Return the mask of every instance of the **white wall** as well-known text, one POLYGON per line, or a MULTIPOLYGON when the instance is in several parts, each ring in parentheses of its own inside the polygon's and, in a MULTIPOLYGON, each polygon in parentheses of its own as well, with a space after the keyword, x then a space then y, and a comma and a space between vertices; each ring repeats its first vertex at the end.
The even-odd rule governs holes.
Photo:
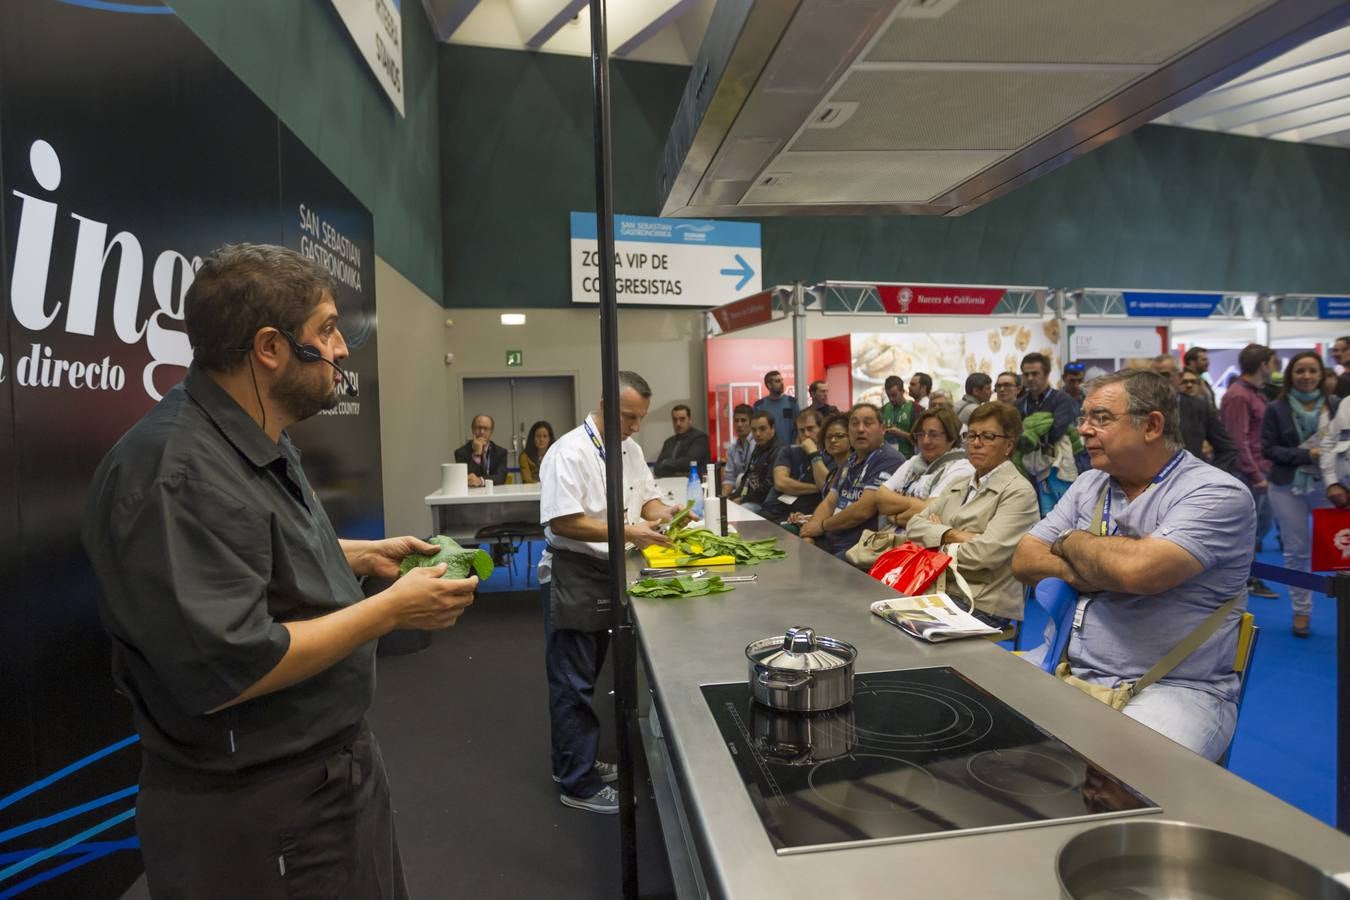
MULTIPOLYGON (((443 309, 438 325, 444 341, 431 363, 439 367, 446 397, 448 444, 453 448, 467 439, 467 412, 461 408, 464 377, 573 375, 576 386, 576 409, 579 417, 598 405, 601 389, 599 315, 595 306, 572 309, 526 309, 526 325, 507 326, 500 324, 500 314, 510 309, 443 309), (517 368, 506 368, 506 350, 523 350, 524 366, 517 368), (454 354, 454 363, 445 366, 443 359, 446 352, 454 354), (446 317, 453 321, 452 327, 444 327, 446 317)), ((619 316, 619 365, 643 376, 654 390, 650 414, 637 438, 648 458, 654 460, 664 440, 672 434, 670 408, 679 402, 691 406, 696 424, 706 420, 704 313, 679 309, 621 309, 619 316)), ((559 435, 580 423, 553 423, 559 435)))
POLYGON ((452 460, 452 445, 445 411, 450 408, 450 387, 443 364, 446 311, 377 255, 376 266, 383 488, 386 534, 426 535, 431 529, 431 518, 423 498, 439 486, 439 464, 452 460))

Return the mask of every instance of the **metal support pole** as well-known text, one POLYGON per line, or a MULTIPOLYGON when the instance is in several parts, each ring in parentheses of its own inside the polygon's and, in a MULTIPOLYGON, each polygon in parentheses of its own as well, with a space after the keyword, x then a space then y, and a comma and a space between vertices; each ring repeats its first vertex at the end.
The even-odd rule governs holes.
POLYGON ((617 786, 619 796, 622 892, 625 898, 638 898, 634 784, 633 740, 636 700, 636 651, 626 589, 623 465, 621 447, 617 312, 612 198, 609 65, 605 0, 590 0, 594 121, 595 173, 599 275, 603 426, 605 447, 609 576, 619 775, 617 786))
POLYGON ((794 282, 791 308, 793 339, 794 379, 795 395, 800 409, 809 402, 807 388, 810 383, 806 347, 805 287, 802 282, 794 282))
POLYGON ((1333 581, 1333 591, 1337 604, 1337 714, 1336 718, 1337 750, 1336 823, 1341 831, 1350 834, 1350 572, 1342 571, 1335 574, 1333 581))

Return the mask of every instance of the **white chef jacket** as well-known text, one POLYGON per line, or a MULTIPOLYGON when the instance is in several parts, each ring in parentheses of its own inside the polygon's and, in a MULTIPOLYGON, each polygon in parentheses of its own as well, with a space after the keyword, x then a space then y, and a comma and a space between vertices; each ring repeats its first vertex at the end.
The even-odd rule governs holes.
MULTIPOLYGON (((607 514, 605 463, 586 430, 586 424, 603 443, 604 435, 589 413, 584 424, 567 432, 551 446, 540 464, 540 520, 550 545, 606 559, 609 545, 605 542, 583 542, 554 533, 549 523, 555 518, 577 514, 604 520, 607 514)), ((623 472, 625 503, 625 524, 641 522, 641 511, 647 502, 663 497, 637 443, 630 437, 622 442, 623 472)), ((541 557, 538 567, 538 582, 543 585, 551 580, 551 554, 546 550, 541 557)))

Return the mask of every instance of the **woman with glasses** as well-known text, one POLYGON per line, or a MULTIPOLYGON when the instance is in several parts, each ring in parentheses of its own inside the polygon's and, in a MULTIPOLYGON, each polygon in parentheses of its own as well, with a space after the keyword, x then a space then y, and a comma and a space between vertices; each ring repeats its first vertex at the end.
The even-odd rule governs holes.
MULTIPOLYGON (((1322 442, 1340 399, 1327 391, 1324 378, 1325 368, 1318 354, 1306 351, 1295 354, 1286 365, 1280 395, 1266 408, 1261 427, 1262 454, 1274 464, 1267 478, 1270 507, 1278 525, 1286 568, 1310 572, 1310 518, 1312 510, 1328 506, 1320 463, 1322 442)), ((1289 586, 1293 614, 1292 631, 1295 636, 1306 637, 1310 634, 1311 592, 1306 588, 1289 586)))
MULTIPOLYGON (((910 519, 906 536, 927 548, 943 548, 967 583, 973 596, 967 597, 976 617, 1010 635, 1023 617, 1023 587, 1013 578, 1010 563, 1020 539, 1040 520, 1036 491, 1011 462, 1012 451, 1021 435, 1021 420, 1015 408, 999 401, 982 404, 972 414, 965 437, 967 456, 974 474, 957 479, 934 495, 926 511, 910 519)), ((945 590, 953 596, 962 596, 951 578, 945 590)))
POLYGON ((994 394, 997 401, 1008 404, 1015 404, 1021 393, 1022 382, 1020 374, 1008 370, 999 374, 994 383, 994 394))
POLYGON ((971 476, 974 470, 960 444, 960 422, 950 410, 939 408, 922 413, 914 425, 913 438, 918 443, 918 453, 906 461, 896 473, 878 488, 878 511, 898 526, 905 526, 914 515, 927 508, 929 499, 958 478, 971 476))
MULTIPOLYGON (((828 418, 821 430, 820 445, 818 450, 813 442, 802 441, 801 447, 809 453, 812 465, 811 476, 820 491, 820 497, 824 497, 829 491, 832 483, 852 451, 849 435, 848 418, 842 414, 828 418)), ((788 519, 789 524, 800 526, 810 519, 811 508, 801 512, 792 512, 788 519)))

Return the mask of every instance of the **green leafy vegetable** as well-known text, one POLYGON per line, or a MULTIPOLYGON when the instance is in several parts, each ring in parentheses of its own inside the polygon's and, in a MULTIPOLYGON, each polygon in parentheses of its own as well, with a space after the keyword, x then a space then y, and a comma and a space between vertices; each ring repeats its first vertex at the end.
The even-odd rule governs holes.
POLYGON ((747 541, 735 535, 722 536, 705 528, 701 524, 692 527, 672 530, 668 535, 676 548, 687 555, 676 559, 676 566, 696 565, 703 559, 719 556, 733 556, 738 564, 754 565, 765 560, 785 558, 786 552, 778 548, 778 539, 773 537, 752 541, 747 541))
POLYGON ((682 510, 674 515, 668 525, 667 532, 676 532, 683 523, 690 516, 694 504, 694 500, 690 499, 682 510))
POLYGON ((700 596, 731 591, 734 587, 724 584, 720 576, 712 576, 705 578, 693 578, 684 576, 669 578, 649 578, 638 581, 629 586, 628 591, 631 596, 662 598, 700 596))
POLYGON ((402 560, 399 571, 400 577, 416 567, 428 567, 445 563, 447 568, 443 578, 454 579, 466 578, 471 573, 477 574, 481 581, 490 577, 494 569, 492 558, 489 554, 480 549, 469 550, 462 547, 452 539, 438 534, 428 541, 441 548, 435 555, 410 554, 402 560))

